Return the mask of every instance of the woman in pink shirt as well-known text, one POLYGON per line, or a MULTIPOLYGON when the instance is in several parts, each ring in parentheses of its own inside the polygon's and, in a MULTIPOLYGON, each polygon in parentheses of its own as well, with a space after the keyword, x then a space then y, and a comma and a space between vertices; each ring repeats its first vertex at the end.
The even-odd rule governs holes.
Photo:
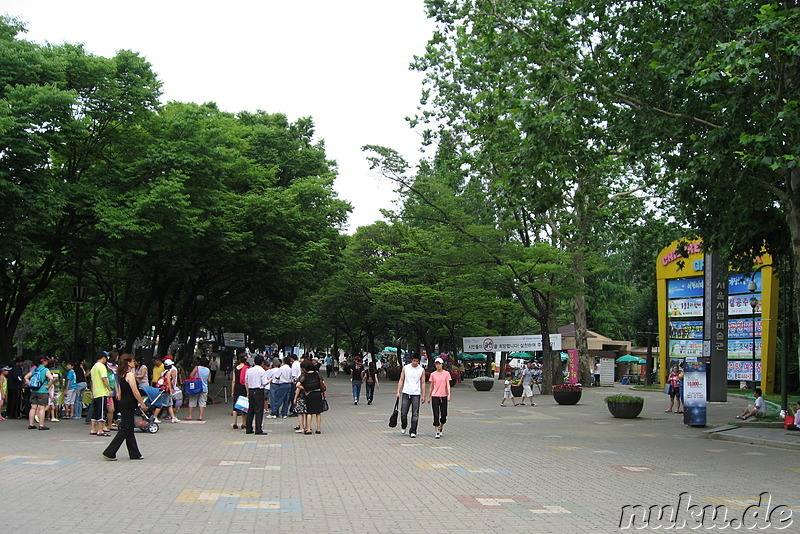
POLYGON ((430 400, 433 412, 433 424, 436 428, 435 439, 441 438, 444 424, 446 423, 448 402, 451 400, 451 374, 447 371, 443 370, 443 360, 440 358, 436 358, 435 363, 436 370, 430 374, 428 397, 430 400))

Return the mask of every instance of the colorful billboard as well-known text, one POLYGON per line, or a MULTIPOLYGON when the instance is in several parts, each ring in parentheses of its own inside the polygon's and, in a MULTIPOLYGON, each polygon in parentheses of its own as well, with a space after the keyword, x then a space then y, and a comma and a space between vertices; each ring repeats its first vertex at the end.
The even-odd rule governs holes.
POLYGON ((703 321, 693 321, 673 320, 669 322, 669 335, 670 339, 703 339, 703 321))
POLYGON ((678 298, 701 297, 703 296, 704 281, 702 277, 692 278, 669 280, 668 283, 668 298, 673 299, 678 298))
POLYGON ((673 318, 682 317, 703 317, 703 297, 698 297, 696 298, 674 299, 668 300, 668 316, 673 318))

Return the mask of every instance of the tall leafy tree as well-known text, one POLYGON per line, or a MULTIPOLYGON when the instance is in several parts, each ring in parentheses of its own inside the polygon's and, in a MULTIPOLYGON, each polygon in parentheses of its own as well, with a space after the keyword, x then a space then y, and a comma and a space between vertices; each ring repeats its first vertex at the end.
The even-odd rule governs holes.
POLYGON ((0 325, 0 357, 9 358, 14 332, 27 306, 46 289, 55 277, 91 255, 93 208, 102 189, 97 170, 113 146, 154 109, 159 93, 159 84, 148 63, 133 52, 121 51, 113 58, 95 57, 76 45, 39 46, 18 38, 25 26, 15 21, 0 17, 0 212, 0 252, 4 268, 0 280, 0 304, 3 310, 0 325))

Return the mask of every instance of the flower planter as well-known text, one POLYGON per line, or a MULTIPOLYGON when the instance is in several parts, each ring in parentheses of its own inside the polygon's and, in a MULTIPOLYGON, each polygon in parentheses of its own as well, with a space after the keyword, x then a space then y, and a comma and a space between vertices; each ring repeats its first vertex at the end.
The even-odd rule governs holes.
POLYGON ((523 395, 523 387, 520 383, 520 385, 512 385, 511 388, 512 395, 515 397, 522 397, 523 395))
POLYGON ((556 402, 561 405, 575 405, 580 401, 582 394, 582 390, 572 391, 563 391, 553 390, 553 397, 556 402))
POLYGON ((608 402, 607 404, 609 412, 616 418, 636 418, 641 412, 643 408, 643 403, 622 403, 608 402))
POLYGON ((490 391, 494 385, 494 381, 473 381, 473 385, 477 391, 490 391))

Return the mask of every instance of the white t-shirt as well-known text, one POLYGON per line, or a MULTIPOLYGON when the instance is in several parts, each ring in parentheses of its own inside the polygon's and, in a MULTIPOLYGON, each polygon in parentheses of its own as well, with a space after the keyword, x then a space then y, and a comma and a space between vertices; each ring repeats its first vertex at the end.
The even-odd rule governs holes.
POLYGON ((755 408, 758 413, 764 414, 766 413, 764 397, 760 396, 759 397, 755 399, 755 408))
POLYGON ((411 364, 404 365, 404 382, 402 392, 409 395, 421 395, 421 378, 424 372, 424 369, 420 364, 415 367, 411 364))

